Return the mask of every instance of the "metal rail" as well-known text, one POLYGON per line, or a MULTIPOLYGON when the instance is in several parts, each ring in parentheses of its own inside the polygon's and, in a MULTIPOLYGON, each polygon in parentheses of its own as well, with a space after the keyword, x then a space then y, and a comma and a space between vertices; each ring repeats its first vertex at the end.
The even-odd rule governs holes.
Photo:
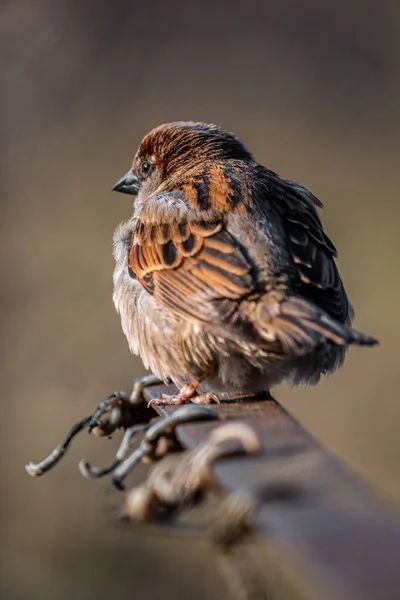
MULTIPOLYGON (((244 493, 257 498, 257 507, 252 517, 258 540, 257 545, 246 554, 247 566, 256 573, 263 590, 244 597, 283 599, 348 600, 400 600, 400 519, 378 500, 369 488, 334 457, 290 416, 274 399, 257 399, 220 403, 221 418, 242 421, 254 428, 262 442, 263 450, 260 455, 229 458, 217 461, 213 467, 213 476, 218 487, 228 494, 244 493)), ((189 449, 196 447, 211 430, 219 426, 220 422, 212 421, 179 426, 176 433, 183 446, 189 449)), ((161 393, 172 393, 165 385, 145 388, 144 395, 147 400, 159 397, 161 393)), ((174 411, 175 407, 155 407, 158 413, 165 416, 174 411)))

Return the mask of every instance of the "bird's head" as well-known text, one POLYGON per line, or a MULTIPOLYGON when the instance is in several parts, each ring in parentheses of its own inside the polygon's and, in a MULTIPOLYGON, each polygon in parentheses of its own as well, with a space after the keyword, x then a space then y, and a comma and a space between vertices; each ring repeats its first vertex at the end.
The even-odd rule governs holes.
POLYGON ((162 125, 154 129, 144 137, 133 160, 132 168, 114 185, 113 190, 136 196, 140 190, 141 195, 148 197, 156 193, 167 192, 180 187, 190 180, 203 182, 209 170, 217 167, 221 169, 226 161, 254 161, 253 157, 235 135, 224 131, 216 125, 192 122, 177 122, 162 125))

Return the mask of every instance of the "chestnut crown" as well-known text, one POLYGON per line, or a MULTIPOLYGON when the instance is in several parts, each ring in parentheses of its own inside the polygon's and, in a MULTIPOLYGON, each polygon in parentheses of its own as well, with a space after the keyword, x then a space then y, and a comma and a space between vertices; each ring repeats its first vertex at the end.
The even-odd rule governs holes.
POLYGON ((253 156, 233 133, 227 132, 215 125, 196 122, 176 122, 161 125, 154 129, 144 137, 134 158, 132 169, 117 182, 113 189, 124 193, 137 194, 140 185, 156 171, 158 183, 165 181, 170 177, 181 176, 188 170, 192 170, 208 161, 220 161, 231 160, 254 161, 253 156))

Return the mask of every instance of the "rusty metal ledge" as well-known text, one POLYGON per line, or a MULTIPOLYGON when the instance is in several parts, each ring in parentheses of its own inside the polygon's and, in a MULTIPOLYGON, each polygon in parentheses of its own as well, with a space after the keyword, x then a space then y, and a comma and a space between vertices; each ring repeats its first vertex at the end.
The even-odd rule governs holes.
MULTIPOLYGON (((225 459, 217 462, 213 470, 217 485, 227 493, 263 488, 262 501, 254 516, 254 523, 267 547, 268 553, 272 554, 302 593, 294 597, 342 600, 400 600, 400 519, 375 497, 371 490, 334 457, 306 431, 275 400, 254 399, 235 403, 223 402, 219 408, 223 419, 238 419, 250 424, 257 432, 263 444, 262 455, 225 459)), ((185 448, 194 448, 211 429, 218 426, 218 421, 180 426, 176 432, 185 448)), ((171 390, 162 385, 145 389, 145 397, 149 400, 171 390)), ((161 415, 173 413, 174 407, 156 408, 161 415)))

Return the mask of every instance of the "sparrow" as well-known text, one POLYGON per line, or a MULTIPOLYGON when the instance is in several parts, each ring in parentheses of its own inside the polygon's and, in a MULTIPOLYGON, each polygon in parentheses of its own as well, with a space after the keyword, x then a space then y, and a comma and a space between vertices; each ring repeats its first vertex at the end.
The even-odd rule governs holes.
POLYGON ((132 353, 140 355, 144 365, 163 381, 173 381, 179 390, 178 395, 156 399, 156 404, 207 403, 218 400, 221 393, 260 393, 285 380, 291 385, 313 384, 342 365, 349 344, 373 346, 378 341, 351 328, 354 311, 345 291, 335 260, 338 252, 324 230, 318 212, 323 205, 309 190, 261 165, 236 136, 215 125, 195 122, 175 122, 158 126, 143 138, 130 169, 115 185, 113 190, 134 196, 133 216, 117 228, 114 235, 114 254, 115 262, 113 299, 132 353), (200 383, 213 392, 199 393, 200 383))

